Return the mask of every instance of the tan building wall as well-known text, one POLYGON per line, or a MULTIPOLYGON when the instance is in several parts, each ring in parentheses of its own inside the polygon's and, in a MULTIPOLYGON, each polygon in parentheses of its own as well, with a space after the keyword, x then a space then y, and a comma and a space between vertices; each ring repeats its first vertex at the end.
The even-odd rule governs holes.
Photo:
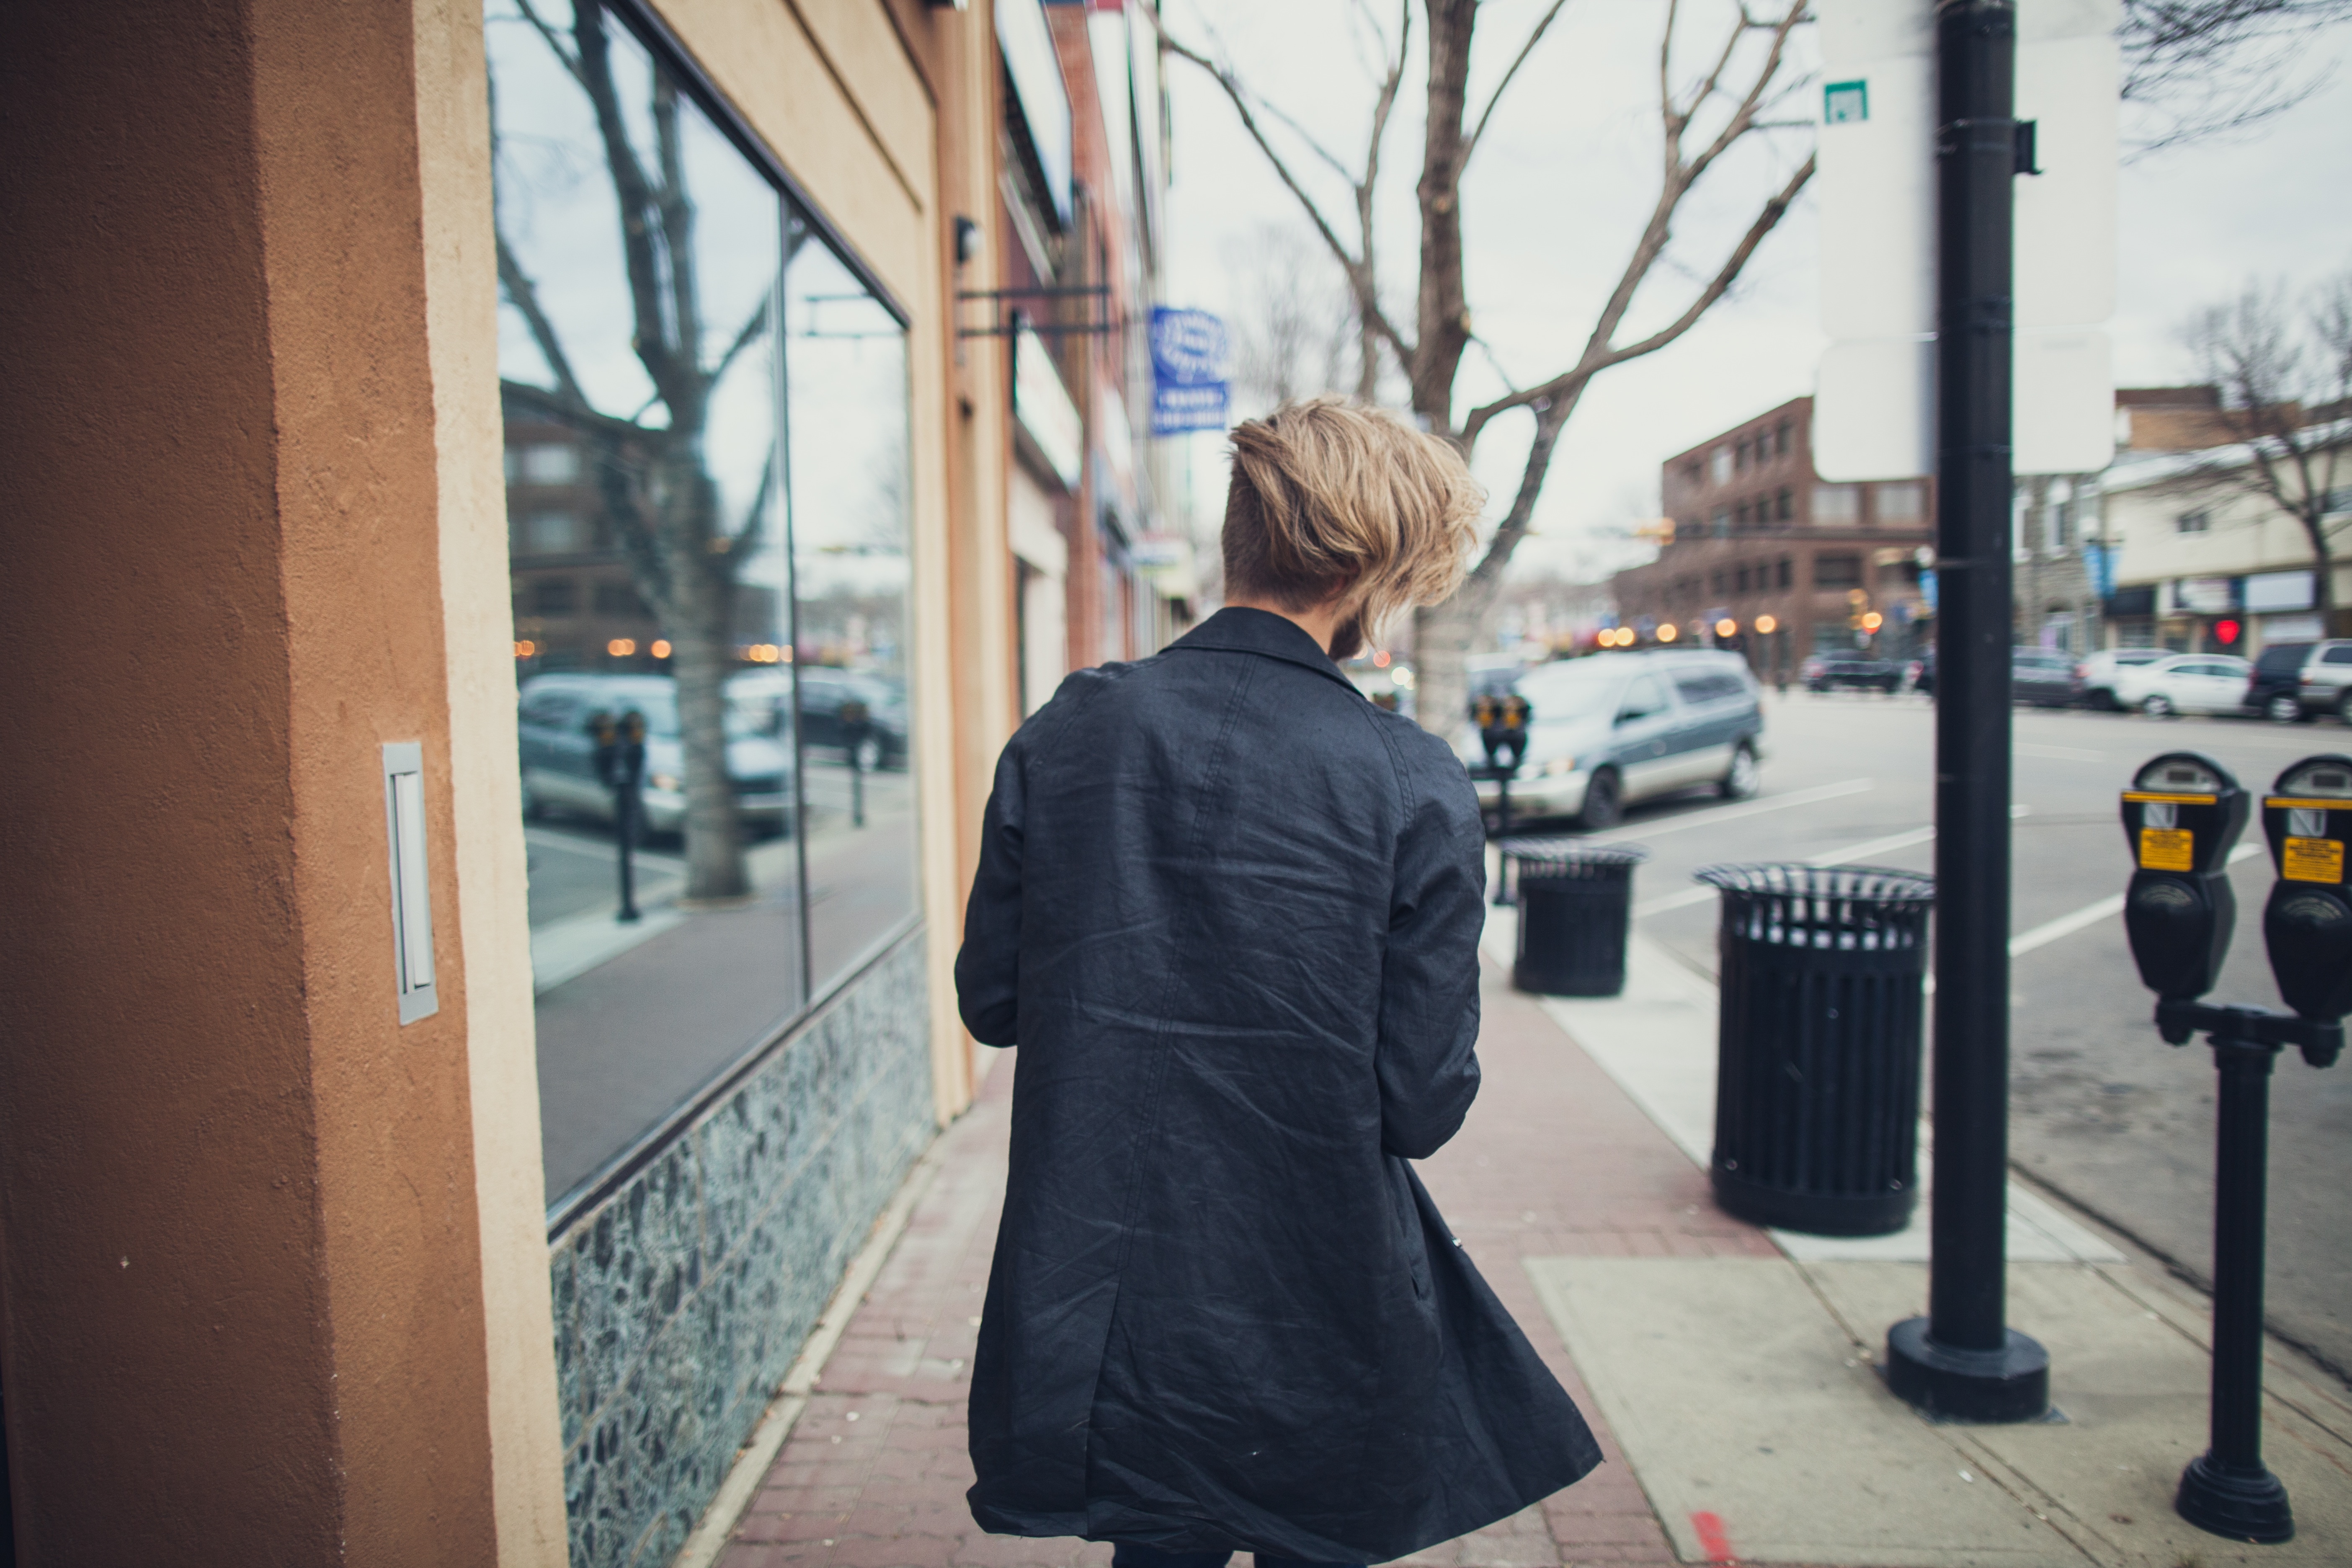
MULTIPOLYGON (((20 603, 1 634, 18 698, 6 834, 5 1103, 0 1105, 0 1358, 20 1552, 27 1563, 562 1563, 566 1558, 518 786, 481 10, 467 0, 362 5, 341 0, 196 1, 154 12, 17 7, 0 27, 20 89, 6 174, 7 527, 20 603), (396 1016, 381 746, 408 741, 423 750, 439 1011, 404 1027, 396 1016)), ((955 337, 953 291, 994 278, 995 64, 987 16, 896 0, 662 0, 660 16, 911 316, 915 708, 935 1109, 945 1119, 969 1101, 974 1048, 955 1020, 950 970, 988 767, 1015 720, 1000 348, 955 337), (955 215, 982 223, 980 255, 957 268, 955 215)))

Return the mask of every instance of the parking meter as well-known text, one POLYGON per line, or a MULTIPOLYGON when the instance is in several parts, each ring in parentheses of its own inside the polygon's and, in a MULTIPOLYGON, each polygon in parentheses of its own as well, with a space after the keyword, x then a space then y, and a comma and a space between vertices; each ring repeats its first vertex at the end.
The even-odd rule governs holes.
POLYGON ((2342 1049, 2342 1016, 2352 1008, 2352 904, 2346 898, 2345 841, 2352 836, 2352 757, 2310 756, 2285 770, 2262 803, 2264 831, 2280 879, 2266 903, 2263 931, 2274 974, 2294 1016, 2248 1005, 2210 1005, 2196 1000, 2212 985, 2226 951, 2234 912, 2225 862, 2249 816, 2249 798, 2223 767, 2196 753, 2175 752, 2151 759, 2123 794, 2123 817, 2136 860, 2125 907, 2127 935, 2144 982, 2159 994, 2154 1021, 2162 1038, 2178 1047, 2202 1032, 2212 1047, 2217 1079, 2210 1447, 2184 1468, 2175 1508, 2191 1524, 2232 1541, 2279 1542, 2294 1538, 2294 1514, 2284 1486, 2262 1460, 2263 1318, 2269 1086, 2279 1050, 2293 1044, 2314 1068, 2333 1065, 2342 1049))
POLYGON ((642 789, 647 727, 644 713, 633 709, 616 717, 604 710, 592 714, 585 726, 595 742, 594 762, 597 776, 613 794, 620 900, 616 919, 626 923, 640 919, 635 897, 633 854, 642 815, 642 789))
POLYGON ((2210 990, 2217 980, 2234 928, 2235 904, 2226 870, 2227 856, 2245 826, 2250 808, 2247 795, 2226 768, 2198 753, 2176 752, 2158 756, 2141 768, 2122 795, 2122 818, 2136 866, 2126 891, 2124 914, 2128 942, 2145 984, 2165 1001, 2190 1001, 2210 990))
POLYGON ((1472 716, 1478 728, 1481 743, 1492 766, 1516 768, 1525 754, 1531 708, 1526 699, 1515 693, 1499 698, 1484 694, 1472 700, 1472 716))
POLYGON ((2334 1022, 2352 1011, 2352 900, 2346 889, 2346 846, 2352 837, 2352 757, 2325 754, 2305 758, 2283 771, 2262 804, 2263 826, 2278 879, 2266 902, 2263 925, 2265 946, 2282 997, 2304 1018, 2334 1022))

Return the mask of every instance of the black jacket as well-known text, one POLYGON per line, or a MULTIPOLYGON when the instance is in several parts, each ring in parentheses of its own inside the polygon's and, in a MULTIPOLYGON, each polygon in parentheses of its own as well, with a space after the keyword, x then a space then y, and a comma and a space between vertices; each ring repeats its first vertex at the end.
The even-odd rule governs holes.
POLYGON ((1471 784, 1443 742, 1360 696, 1305 631, 1267 612, 1227 608, 1156 658, 1078 672, 1014 736, 999 761, 956 976, 964 1022, 983 1043, 1017 1044, 1009 1182, 976 1355, 969 1413, 975 1520, 994 1532, 1133 1541, 1171 1551, 1250 1550, 1305 1560, 1382 1562, 1502 1519, 1583 1475, 1600 1458, 1584 1422, 1451 1235, 1410 1165, 1454 1135, 1475 1097, 1484 837, 1471 784))

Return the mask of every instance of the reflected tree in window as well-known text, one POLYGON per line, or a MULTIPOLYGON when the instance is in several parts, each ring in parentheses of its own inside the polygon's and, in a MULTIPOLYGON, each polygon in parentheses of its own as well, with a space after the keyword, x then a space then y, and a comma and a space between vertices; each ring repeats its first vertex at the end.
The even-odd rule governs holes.
POLYGON ((784 231, 780 201, 686 98, 679 86, 594 0, 573 0, 568 27, 535 0, 515 0, 491 18, 535 34, 544 60, 494 47, 491 63, 498 267, 503 300, 527 330, 541 374, 501 378, 509 415, 552 421, 576 433, 588 473, 636 588, 670 642, 683 756, 688 898, 738 898, 751 887, 728 761, 725 682, 735 667, 734 613, 746 566, 771 547, 780 479, 775 438, 773 332, 784 231), (499 95, 529 94, 530 137, 500 134, 499 95), (532 238, 534 204, 558 211, 532 238), (568 118, 579 133, 570 139, 546 131, 568 118))

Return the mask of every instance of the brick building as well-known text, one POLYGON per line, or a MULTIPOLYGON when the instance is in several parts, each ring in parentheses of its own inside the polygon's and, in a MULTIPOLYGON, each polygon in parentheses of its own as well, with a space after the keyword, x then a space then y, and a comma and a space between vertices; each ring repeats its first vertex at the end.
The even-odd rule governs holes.
POLYGON ((1813 468, 1811 444, 1811 397, 1781 405, 1666 460, 1662 468, 1661 495, 1667 528, 1656 561, 1616 574, 1612 583, 1620 624, 1638 631, 1643 642, 1721 642, 1740 647, 1766 678, 1815 652, 1865 650, 1888 658, 1907 655, 1925 635, 1933 608, 1923 595, 1917 555, 1933 539, 1932 482, 1921 478, 1853 485, 1824 482, 1813 468))

